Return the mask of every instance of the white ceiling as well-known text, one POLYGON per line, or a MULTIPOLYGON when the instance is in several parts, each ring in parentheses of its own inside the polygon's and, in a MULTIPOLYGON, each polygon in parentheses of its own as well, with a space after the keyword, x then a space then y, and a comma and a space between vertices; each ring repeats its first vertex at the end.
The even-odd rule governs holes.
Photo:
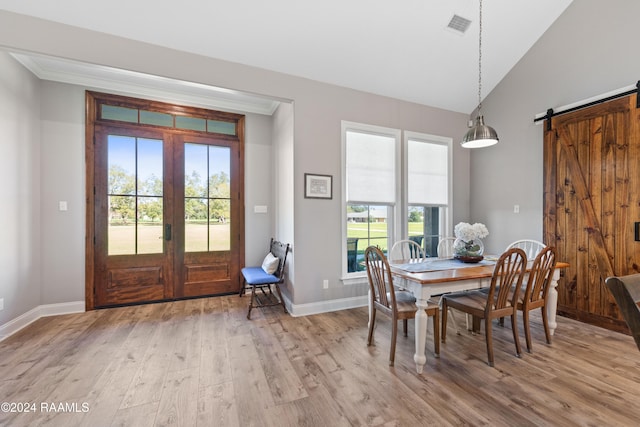
MULTIPOLYGON (((326 0, 313 2, 300 0, 183 0, 179 2, 163 0, 112 0, 99 2, 83 0, 0 0, 0 9, 32 16, 190 52, 463 113, 471 113, 478 102, 478 24, 479 0, 326 0), (448 29, 447 25, 454 14, 473 21, 465 34, 448 29)), ((573 0, 483 0, 482 98, 491 91, 573 0)))

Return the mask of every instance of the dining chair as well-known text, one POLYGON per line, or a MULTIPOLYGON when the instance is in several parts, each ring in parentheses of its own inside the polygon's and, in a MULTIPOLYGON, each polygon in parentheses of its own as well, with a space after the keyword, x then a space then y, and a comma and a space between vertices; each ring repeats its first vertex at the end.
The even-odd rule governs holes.
MULTIPOLYGON (((367 346, 372 345, 376 315, 378 311, 390 317, 392 321, 392 330, 389 363, 390 367, 394 365, 398 321, 402 319, 404 336, 407 337, 407 327, 408 319, 414 319, 416 312, 416 300, 412 293, 408 291, 396 289, 394 285, 388 260, 380 249, 374 246, 369 246, 365 251, 365 261, 370 290, 369 302, 371 311, 368 334, 367 346)), ((439 334, 439 307, 435 304, 429 304, 425 310, 428 317, 433 317, 434 329, 434 353, 439 356, 440 339, 439 334)))
POLYGON ((517 309, 522 311, 524 329, 527 347, 527 351, 531 353, 531 335, 529 323, 529 312, 535 309, 541 309, 542 320, 547 344, 551 344, 551 339, 546 308, 547 297, 555 269, 556 257, 556 248, 549 246, 545 246, 536 256, 526 281, 524 292, 520 292, 517 304, 517 309))
POLYGON ((639 350, 640 350, 640 274, 632 274, 624 276, 615 276, 609 277, 604 281, 607 287, 613 296, 624 319, 627 324, 639 350))
POLYGON ((438 244, 437 251, 437 256, 440 258, 450 258, 454 256, 454 252, 453 245, 456 239, 455 237, 445 237, 440 240, 438 244))
POLYGON ((539 241, 531 239, 520 239, 522 240, 517 240, 508 245, 506 249, 517 248, 522 249, 525 253, 528 259, 534 259, 538 254, 546 245, 539 241))
MULTIPOLYGON (((521 349, 517 326, 517 302, 526 268, 527 260, 525 252, 519 248, 510 248, 501 255, 496 263, 488 292, 472 291, 445 294, 442 298, 442 303, 443 314, 451 307, 471 315, 476 319, 485 320, 485 336, 489 366, 494 366, 494 359, 492 337, 492 320, 510 316, 517 357, 521 357, 521 349)), ((447 316, 442 317, 442 342, 446 342, 446 332, 447 316)))
POLYGON ((358 252, 358 242, 359 238, 347 238, 347 246, 348 268, 348 272, 354 272, 362 270, 358 266, 358 262, 357 258, 358 252))
POLYGON ((394 244, 389 252, 388 259, 390 263, 399 262, 405 263, 414 262, 422 262, 426 257, 423 249, 417 242, 409 239, 398 241, 394 244))

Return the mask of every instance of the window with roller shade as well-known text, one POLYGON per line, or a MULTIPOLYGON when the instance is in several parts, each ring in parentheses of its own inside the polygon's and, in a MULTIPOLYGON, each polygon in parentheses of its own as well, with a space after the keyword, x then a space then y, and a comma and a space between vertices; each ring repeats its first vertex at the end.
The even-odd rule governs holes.
POLYGON ((364 272, 364 251, 369 246, 378 246, 386 253, 395 241, 408 238, 417 241, 429 255, 436 256, 437 243, 449 227, 451 183, 451 139, 412 132, 357 123, 342 122, 344 184, 343 251, 343 273, 350 275, 364 272))

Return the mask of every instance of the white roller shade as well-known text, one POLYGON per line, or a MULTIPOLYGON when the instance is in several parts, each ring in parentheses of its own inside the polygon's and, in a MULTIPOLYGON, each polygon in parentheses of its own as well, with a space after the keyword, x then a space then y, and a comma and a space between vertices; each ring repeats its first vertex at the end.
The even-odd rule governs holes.
POLYGON ((448 146, 444 144, 408 139, 408 204, 433 205, 448 205, 448 146))
POLYGON ((348 131, 346 131, 346 191, 347 201, 393 204, 395 201, 395 180, 396 174, 395 165, 396 141, 395 137, 389 136, 348 131))

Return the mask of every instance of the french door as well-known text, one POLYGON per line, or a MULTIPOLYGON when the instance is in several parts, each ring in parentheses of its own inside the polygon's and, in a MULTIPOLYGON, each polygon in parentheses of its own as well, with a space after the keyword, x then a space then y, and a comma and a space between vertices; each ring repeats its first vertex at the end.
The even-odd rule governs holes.
MULTIPOLYGON (((111 97, 90 93, 93 103, 87 116, 97 118, 90 124, 93 142, 87 154, 88 172, 87 180, 93 187, 89 193, 87 227, 94 242, 88 242, 87 278, 92 284, 91 292, 87 293, 87 308, 177 299, 227 293, 239 290, 239 270, 243 263, 244 247, 242 137, 242 116, 223 114, 222 119, 214 111, 179 108, 180 115, 172 113, 172 106, 156 103, 139 103, 126 97, 126 105, 114 103, 111 97), (197 131, 181 128, 176 116, 185 118, 204 121, 204 128, 197 131), (145 124, 144 114, 164 114, 169 116, 163 123, 156 118, 145 124)), ((187 122, 192 129, 197 122, 187 122)))

